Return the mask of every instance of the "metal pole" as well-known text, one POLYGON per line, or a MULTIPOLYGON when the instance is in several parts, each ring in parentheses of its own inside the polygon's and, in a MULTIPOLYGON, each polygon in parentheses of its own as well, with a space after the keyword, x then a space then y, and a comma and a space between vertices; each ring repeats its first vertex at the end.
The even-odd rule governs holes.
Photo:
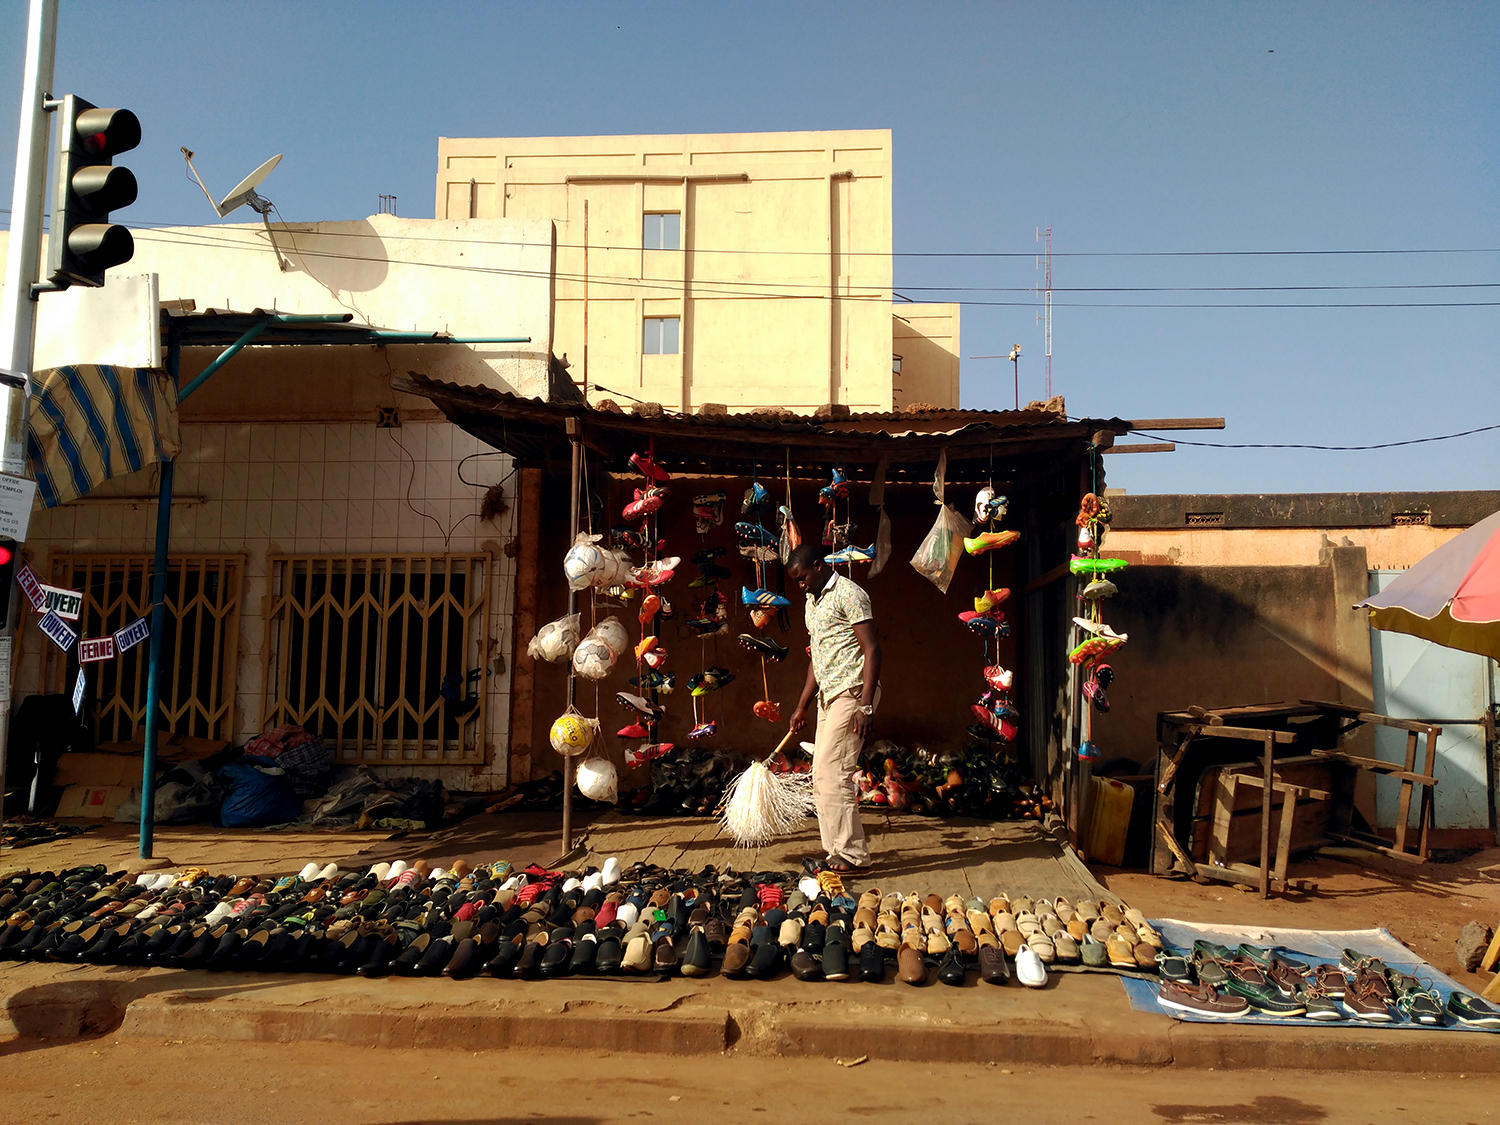
MULTIPOLYGON (((162 461, 159 493, 153 571, 143 762, 142 771, 139 855, 145 859, 153 858, 155 771, 158 736, 157 724, 160 696, 161 665, 164 646, 164 609, 175 460, 162 461)), ((181 349, 177 333, 169 327, 169 342, 166 366, 175 383, 179 372, 181 349)))
MULTIPOLYGON (((50 97, 53 78, 58 10, 57 0, 32 0, 28 15, 26 51, 4 296, 0 306, 0 367, 20 377, 19 386, 12 381, 0 388, 0 471, 16 475, 25 475, 24 439, 36 305, 30 289, 39 280, 40 250, 50 125, 44 105, 50 97)), ((9 731, 14 627, 18 609, 14 588, 0 592, 10 605, 0 637, 0 824, 4 818, 5 771, 9 731)))
MULTIPOLYGON (((577 421, 569 418, 568 428, 571 441, 570 528, 569 545, 577 538, 580 526, 580 497, 583 449, 577 421)), ((573 846, 572 823, 572 792, 575 774, 573 757, 565 757, 563 764, 563 808, 562 815, 563 855, 570 854, 573 846)), ((576 676, 570 667, 568 686, 568 702, 571 707, 576 698, 576 676)), ((570 588, 568 610, 570 616, 578 611, 578 593, 570 588)))

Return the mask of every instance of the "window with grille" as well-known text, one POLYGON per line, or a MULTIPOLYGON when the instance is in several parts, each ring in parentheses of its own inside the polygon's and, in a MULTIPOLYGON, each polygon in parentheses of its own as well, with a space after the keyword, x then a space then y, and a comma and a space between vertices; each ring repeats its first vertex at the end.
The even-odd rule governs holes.
POLYGON ((344 762, 481 763, 485 758, 489 556, 484 554, 447 555, 270 557, 263 718, 266 727, 295 722, 325 738, 344 762))
MULTIPOLYGON (((160 690, 163 729, 196 737, 233 739, 240 603, 244 556, 169 557, 166 587, 160 690)), ((82 615, 75 625, 85 639, 110 635, 139 618, 150 616, 153 556, 59 554, 50 559, 51 583, 83 593, 82 615)), ((87 700, 97 742, 128 741, 144 728, 150 644, 144 641, 116 658, 89 664, 87 700)), ((77 649, 65 655, 49 642, 45 643, 48 691, 69 691, 77 668, 77 649)))

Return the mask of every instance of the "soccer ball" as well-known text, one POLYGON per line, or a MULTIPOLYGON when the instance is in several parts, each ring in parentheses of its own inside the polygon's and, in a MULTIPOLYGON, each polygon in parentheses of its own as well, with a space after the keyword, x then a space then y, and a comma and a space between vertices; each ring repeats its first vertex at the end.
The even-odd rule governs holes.
POLYGON ((571 712, 564 714, 553 722, 550 733, 550 742, 554 750, 564 756, 574 756, 582 753, 589 748, 593 741, 594 729, 583 716, 571 712))

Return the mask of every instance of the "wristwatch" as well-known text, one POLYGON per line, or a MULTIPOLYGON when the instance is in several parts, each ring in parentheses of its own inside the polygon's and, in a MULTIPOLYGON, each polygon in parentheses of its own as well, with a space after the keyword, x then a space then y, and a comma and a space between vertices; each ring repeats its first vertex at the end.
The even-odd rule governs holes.
POLYGON ((873 717, 874 711, 874 705, 865 705, 857 708, 858 711, 867 717, 873 717))

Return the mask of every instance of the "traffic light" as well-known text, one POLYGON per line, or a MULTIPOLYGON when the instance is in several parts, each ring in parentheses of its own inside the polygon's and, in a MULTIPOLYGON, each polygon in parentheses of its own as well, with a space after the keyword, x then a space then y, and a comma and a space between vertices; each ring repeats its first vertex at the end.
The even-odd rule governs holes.
POLYGON ((4 629, 8 622, 9 611, 12 599, 12 589, 17 557, 17 544, 14 540, 0 538, 0 629, 4 629))
POLYGON ((129 168, 112 166, 113 157, 136 147, 142 138, 137 115, 125 109, 100 109, 74 95, 67 95, 62 102, 58 149, 55 160, 47 277, 54 286, 65 287, 74 284, 96 287, 104 286, 105 269, 128 262, 133 256, 133 238, 125 226, 109 223, 110 211, 131 205, 137 197, 137 182, 129 168))

